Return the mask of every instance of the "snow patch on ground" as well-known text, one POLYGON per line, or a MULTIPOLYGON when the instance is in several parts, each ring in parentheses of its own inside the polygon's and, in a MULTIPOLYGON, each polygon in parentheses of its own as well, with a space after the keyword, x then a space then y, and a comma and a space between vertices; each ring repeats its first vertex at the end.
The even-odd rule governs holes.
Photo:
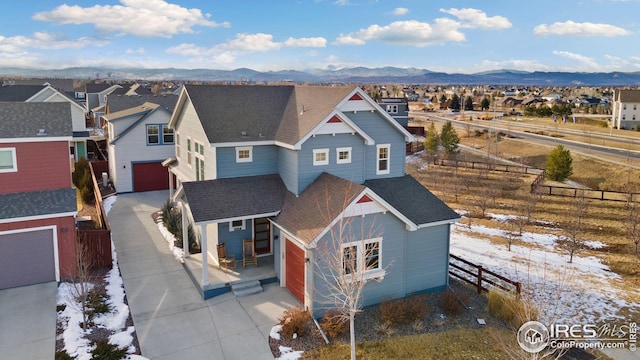
POLYGON ((176 241, 175 236, 170 232, 168 230, 164 225, 160 216, 157 226, 163 236, 168 243, 170 251, 171 251, 178 262, 184 263, 184 250, 174 245, 176 241))
POLYGON ((282 330, 282 326, 281 325, 277 325, 273 327, 272 328, 270 332, 270 337, 276 340, 280 340, 280 331, 282 330))
MULTIPOLYGON (((548 234, 523 233, 522 240, 516 240, 508 251, 506 239, 503 246, 481 237, 480 235, 508 238, 505 230, 473 225, 469 228, 457 223, 452 229, 451 238, 451 253, 513 280, 521 282, 528 297, 541 307, 543 320, 591 323, 615 320, 624 320, 617 313, 621 307, 639 308, 640 304, 627 299, 637 299, 639 294, 628 294, 620 288, 621 277, 604 265, 598 257, 578 254, 574 255, 573 263, 568 263, 568 254, 560 252, 554 245, 558 235, 548 234)), ((596 247, 604 244, 597 242, 591 242, 587 245, 596 247)), ((497 216, 499 220, 510 216, 497 216)))
POLYGON ((303 351, 293 351, 293 349, 289 347, 281 346, 279 346, 279 349, 281 356, 276 359, 283 360, 296 360, 301 358, 303 351))

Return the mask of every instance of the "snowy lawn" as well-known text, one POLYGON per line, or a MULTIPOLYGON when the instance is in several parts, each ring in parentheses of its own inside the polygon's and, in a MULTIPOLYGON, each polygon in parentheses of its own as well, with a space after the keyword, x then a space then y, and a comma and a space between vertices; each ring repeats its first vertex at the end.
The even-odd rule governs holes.
MULTIPOLYGON (((640 304, 636 302, 639 297, 639 292, 632 294, 622 289, 622 279, 618 274, 614 273, 596 256, 589 256, 586 251, 575 254, 572 263, 568 262, 569 258, 567 252, 559 249, 556 244, 557 234, 554 234, 553 224, 547 224, 550 234, 541 234, 524 232, 521 238, 515 241, 508 252, 507 240, 508 235, 505 230, 485 226, 473 225, 469 228, 465 220, 453 226, 451 237, 451 253, 513 280, 521 282, 528 298, 540 308, 542 319, 548 321, 564 321, 568 323, 600 323, 610 321, 629 321, 619 314, 620 308, 640 309, 640 304), (503 243, 496 243, 493 237, 505 239, 503 243)), ((505 222, 514 217, 507 215, 488 214, 497 222, 505 222)), ((587 241, 586 245, 592 249, 605 247, 600 241, 587 241)))
MULTIPOLYGON (((109 312, 97 315, 93 321, 97 328, 111 332, 108 342, 121 349, 125 349, 128 355, 123 359, 142 360, 147 358, 133 354, 137 351, 133 345, 133 334, 135 330, 133 326, 126 326, 126 322, 129 316, 129 308, 125 301, 125 294, 122 279, 117 264, 117 259, 114 245, 112 241, 112 255, 113 263, 112 268, 105 277, 105 287, 109 312)), ((64 305, 64 310, 58 313, 58 317, 66 326, 62 334, 65 351, 74 358, 80 360, 93 358, 91 353, 94 348, 86 337, 92 330, 84 330, 81 326, 83 319, 80 306, 74 298, 74 284, 64 282, 59 285, 57 299, 58 305, 64 305)), ((104 200, 105 213, 108 213, 116 199, 115 195, 104 200)))

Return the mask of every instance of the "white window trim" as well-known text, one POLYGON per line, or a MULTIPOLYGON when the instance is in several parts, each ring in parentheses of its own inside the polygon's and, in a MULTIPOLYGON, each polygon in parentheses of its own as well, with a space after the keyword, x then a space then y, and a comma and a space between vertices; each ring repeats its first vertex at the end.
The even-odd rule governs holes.
POLYGON ((193 159, 193 152, 194 142, 192 138, 191 137, 187 137, 186 149, 187 157, 187 163, 189 167, 192 167, 193 159))
POLYGON ((10 169, 0 169, 0 173, 18 172, 17 162, 16 149, 15 147, 11 147, 9 148, 0 148, 0 151, 10 151, 11 153, 13 167, 10 169))
POLYGON ((252 162, 253 160, 253 156, 252 146, 247 146, 243 147, 237 147, 235 148, 236 152, 236 163, 241 163, 252 162), (242 151, 249 151, 249 157, 247 158, 240 158, 240 152, 242 151))
POLYGON ((146 141, 147 145, 151 146, 160 145, 162 144, 162 129, 161 125, 157 124, 147 124, 146 127, 146 141), (150 134, 149 133, 149 129, 152 127, 156 127, 158 130, 156 134, 154 135, 158 137, 158 138, 157 142, 153 143, 149 141, 150 134))
POLYGON ((204 171, 206 165, 205 163, 204 146, 200 143, 196 141, 192 141, 192 145, 194 146, 193 158, 194 157, 193 161, 196 167, 195 171, 196 177, 196 181, 200 181, 205 180, 204 171), (198 161, 195 160, 196 158, 199 159, 200 166, 198 166, 198 161), (200 154, 200 146, 204 150, 200 154), (200 177, 197 177, 199 173, 200 177))
POLYGON ((376 146, 376 175, 382 175, 389 174, 390 172, 390 144, 380 144, 376 146), (386 170, 381 170, 380 167, 380 149, 381 149, 386 147, 387 151, 387 166, 386 170))
POLYGON ((399 110, 399 108, 397 104, 387 104, 387 113, 393 114, 397 114, 399 110))
POLYGON ((175 144, 176 138, 176 133, 174 129, 172 133, 173 137, 173 141, 169 142, 165 142, 165 126, 168 130, 172 130, 173 129, 169 128, 168 124, 162 124, 161 127, 162 144, 171 145, 175 144))
POLYGON ((229 232, 244 230, 246 229, 246 222, 243 218, 242 220, 235 220, 237 221, 241 221, 243 225, 239 226, 233 226, 233 221, 230 221, 229 224, 229 232))
POLYGON ((175 145, 176 159, 180 159, 181 145, 180 140, 180 136, 178 132, 176 131, 175 130, 174 135, 175 145))
POLYGON ((318 166, 329 165, 329 150, 330 149, 327 148, 323 149, 313 149, 313 166, 318 166), (325 160, 323 161, 317 161, 316 159, 316 155, 318 154, 322 154, 323 152, 325 155, 325 160))
MULTIPOLYGON (((346 243, 341 244, 341 250, 348 247, 356 246, 356 259, 357 263, 356 267, 359 269, 363 268, 362 261, 364 261, 365 251, 365 246, 371 243, 378 242, 378 268, 364 271, 364 273, 360 274, 360 280, 378 279, 382 280, 385 276, 386 272, 382 266, 382 237, 378 237, 376 238, 367 239, 346 243)), ((353 274, 345 274, 345 277, 349 280, 353 279, 353 274)), ((344 251, 341 251, 341 264, 343 260, 344 251)))
POLYGON ((347 164, 352 162, 352 148, 350 147, 342 147, 336 149, 336 163, 339 164, 347 164), (348 154, 348 159, 340 159, 340 153, 342 152, 347 152, 348 154))

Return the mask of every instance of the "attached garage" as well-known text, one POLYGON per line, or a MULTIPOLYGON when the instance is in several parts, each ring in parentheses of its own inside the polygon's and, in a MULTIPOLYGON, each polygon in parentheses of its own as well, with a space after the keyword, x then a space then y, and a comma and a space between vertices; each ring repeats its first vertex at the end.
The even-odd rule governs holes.
POLYGON ((54 235, 54 228, 47 228, 45 229, 31 230, 15 232, 0 232, 0 289, 10 288, 35 284, 52 281, 56 281, 56 257, 54 235))
POLYGON ((305 269, 304 250, 297 246, 288 239, 286 239, 286 287, 300 302, 304 303, 304 289, 305 269))
POLYGON ((146 162, 142 163, 135 163, 132 165, 133 171, 133 192, 139 192, 169 189, 168 173, 167 168, 162 165, 162 162, 146 162))

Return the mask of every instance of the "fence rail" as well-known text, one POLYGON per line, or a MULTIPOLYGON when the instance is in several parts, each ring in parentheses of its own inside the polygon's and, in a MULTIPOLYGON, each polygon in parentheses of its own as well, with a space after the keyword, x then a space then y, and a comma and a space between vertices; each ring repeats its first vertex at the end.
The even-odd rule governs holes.
POLYGON ((487 170, 503 172, 515 172, 525 174, 536 174, 543 170, 540 169, 517 165, 508 165, 504 164, 483 162, 475 161, 463 161, 451 159, 438 159, 434 161, 434 164, 442 166, 454 166, 475 169, 487 170))
POLYGON ((497 287, 507 292, 514 292, 519 296, 521 292, 521 283, 510 279, 484 268, 480 265, 475 264, 456 255, 450 254, 449 274, 476 287, 478 293, 484 291, 488 292, 491 286, 497 287))
POLYGON ((548 185, 532 184, 531 187, 531 192, 538 194, 565 197, 583 197, 589 199, 625 202, 636 202, 640 201, 640 193, 633 193, 610 191, 577 188, 548 185))
POLYGON ((424 143, 420 142, 414 142, 410 143, 406 143, 406 155, 411 155, 420 151, 424 150, 424 143))

